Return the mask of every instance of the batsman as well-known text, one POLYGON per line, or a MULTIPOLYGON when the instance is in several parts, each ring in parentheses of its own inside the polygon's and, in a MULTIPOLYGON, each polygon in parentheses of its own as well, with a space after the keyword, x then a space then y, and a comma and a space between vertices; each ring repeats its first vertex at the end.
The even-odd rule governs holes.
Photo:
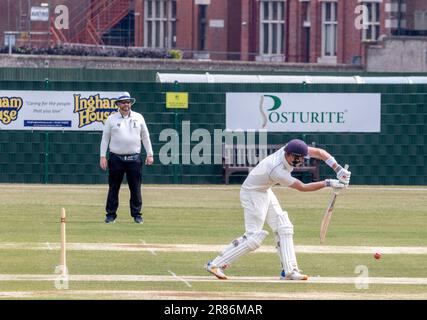
POLYGON ((283 147, 260 162, 248 175, 241 187, 240 194, 240 199, 244 212, 245 233, 230 243, 221 254, 207 263, 206 270, 218 278, 224 280, 228 278, 223 271, 239 258, 246 254, 259 248, 269 233, 263 229, 266 220, 275 235, 278 253, 282 267, 281 279, 288 280, 307 280, 308 276, 303 274, 298 267, 293 240, 294 229, 287 212, 282 209, 271 187, 277 184, 304 192, 319 190, 326 187, 330 187, 337 191, 349 185, 351 172, 342 167, 328 152, 320 148, 310 147, 301 140, 295 139, 290 141, 283 147), (327 179, 323 181, 313 182, 306 184, 291 176, 293 168, 302 165, 305 156, 308 156, 322 160, 336 172, 337 179, 327 179))

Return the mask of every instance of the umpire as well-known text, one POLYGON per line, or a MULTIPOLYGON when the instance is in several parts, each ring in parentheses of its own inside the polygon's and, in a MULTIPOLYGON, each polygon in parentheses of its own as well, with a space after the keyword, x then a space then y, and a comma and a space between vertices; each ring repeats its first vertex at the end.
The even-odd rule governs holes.
POLYGON ((118 108, 118 112, 111 114, 105 122, 100 149, 100 167, 104 170, 109 169, 109 188, 106 206, 106 223, 114 223, 117 216, 117 211, 119 204, 119 192, 124 175, 126 175, 131 195, 130 198, 130 213, 136 223, 143 224, 143 219, 141 213, 142 206, 141 183, 142 170, 141 149, 141 140, 147 155, 144 163, 150 166, 153 162, 153 153, 149 133, 144 118, 141 114, 131 110, 131 106, 136 102, 135 98, 132 98, 128 92, 123 92, 117 99, 115 103, 118 108), (108 162, 106 157, 107 149, 110 149, 108 162))

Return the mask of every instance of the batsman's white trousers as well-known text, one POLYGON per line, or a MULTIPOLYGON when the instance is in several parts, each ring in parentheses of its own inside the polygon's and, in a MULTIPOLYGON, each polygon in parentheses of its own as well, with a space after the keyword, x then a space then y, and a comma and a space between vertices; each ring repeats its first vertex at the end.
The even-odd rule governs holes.
POLYGON ((293 240, 293 226, 286 211, 283 211, 274 193, 269 188, 266 192, 252 191, 241 189, 240 196, 241 204, 244 209, 244 215, 246 235, 250 235, 263 229, 266 221, 275 234, 276 238, 277 250, 283 269, 286 273, 290 272, 298 268, 293 240))
POLYGON ((286 211, 283 211, 276 197, 270 188, 266 192, 252 191, 248 191, 241 188, 240 195, 241 204, 244 210, 245 229, 247 234, 262 230, 265 222, 267 222, 273 232, 277 232, 279 226, 293 230, 293 226, 286 211))

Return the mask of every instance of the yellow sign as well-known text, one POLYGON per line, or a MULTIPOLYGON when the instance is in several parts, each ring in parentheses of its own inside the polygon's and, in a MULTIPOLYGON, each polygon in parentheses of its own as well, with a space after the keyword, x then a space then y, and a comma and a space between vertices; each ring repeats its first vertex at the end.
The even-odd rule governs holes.
POLYGON ((167 92, 166 95, 166 108, 179 108, 188 109, 188 94, 186 91, 185 93, 181 92, 167 92))

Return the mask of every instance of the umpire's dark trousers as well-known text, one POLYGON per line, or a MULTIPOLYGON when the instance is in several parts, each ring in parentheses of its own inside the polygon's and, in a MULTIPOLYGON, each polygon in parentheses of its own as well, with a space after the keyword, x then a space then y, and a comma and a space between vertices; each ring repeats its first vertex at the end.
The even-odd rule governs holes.
POLYGON ((141 155, 126 156, 110 153, 110 156, 108 160, 109 176, 109 188, 106 207, 107 216, 113 216, 114 218, 118 215, 116 214, 119 204, 119 192, 125 173, 128 183, 129 189, 131 194, 130 199, 130 213, 133 218, 141 214, 142 204, 141 186, 142 164, 141 155))

